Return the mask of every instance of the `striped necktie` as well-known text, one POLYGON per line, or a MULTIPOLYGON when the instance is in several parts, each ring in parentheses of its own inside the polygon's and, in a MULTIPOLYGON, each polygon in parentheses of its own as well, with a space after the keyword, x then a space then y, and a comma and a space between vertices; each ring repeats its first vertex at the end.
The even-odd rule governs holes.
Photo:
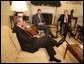
POLYGON ((67 23, 68 21, 68 15, 65 15, 64 18, 64 22, 67 23))
POLYGON ((38 15, 40 23, 42 23, 41 17, 42 16, 38 15))

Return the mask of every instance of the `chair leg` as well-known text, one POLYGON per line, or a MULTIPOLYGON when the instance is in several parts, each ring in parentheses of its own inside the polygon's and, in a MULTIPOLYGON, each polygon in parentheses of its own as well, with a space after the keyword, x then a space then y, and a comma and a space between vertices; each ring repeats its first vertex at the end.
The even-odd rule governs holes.
POLYGON ((63 59, 65 59, 65 56, 67 52, 68 48, 66 47, 63 59))

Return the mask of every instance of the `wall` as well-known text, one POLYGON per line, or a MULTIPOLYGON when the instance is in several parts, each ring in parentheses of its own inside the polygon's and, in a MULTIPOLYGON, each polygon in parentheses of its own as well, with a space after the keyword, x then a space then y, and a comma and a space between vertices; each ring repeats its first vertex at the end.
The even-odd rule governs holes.
POLYGON ((40 9, 42 10, 42 13, 52 13, 53 14, 52 23, 53 24, 55 12, 56 7, 55 9, 55 7, 47 6, 36 6, 31 4, 30 1, 27 1, 27 3, 29 7, 29 11, 28 12, 24 12, 25 14, 30 16, 30 21, 32 21, 32 16, 37 13, 37 10, 40 9))
POLYGON ((35 8, 34 9, 33 11, 32 9, 32 15, 37 13, 37 10, 40 9, 42 10, 42 13, 52 13, 53 14, 52 23, 53 25, 54 19, 55 10, 56 8, 55 7, 45 6, 34 6, 32 5, 31 9, 35 8))
POLYGON ((57 13, 58 11, 58 18, 60 14, 62 14, 64 9, 68 9, 70 14, 70 10, 73 9, 74 9, 74 13, 73 16, 78 17, 78 21, 77 24, 83 24, 83 1, 80 2, 82 2, 81 6, 80 4, 70 4, 66 2, 68 1, 61 1, 61 4, 62 6, 58 8, 57 13))
MULTIPOLYGON (((83 24, 83 4, 81 5, 73 4, 75 5, 71 4, 67 4, 67 1, 61 1, 61 7, 57 8, 57 14, 55 15, 57 15, 56 19, 58 19, 61 13, 62 14, 64 10, 64 9, 68 9, 70 11, 72 9, 74 9, 75 13, 74 11, 74 16, 79 17, 78 22, 78 23, 83 24)), ((11 12, 10 9, 10 2, 8 1, 1 1, 1 26, 6 25, 10 27, 10 23, 9 16, 13 14, 12 10, 11 12)), ((53 12, 51 13, 55 14, 55 7, 51 7, 47 6, 46 7, 42 6, 42 8, 39 6, 35 6, 31 5, 30 1, 27 1, 28 7, 30 9, 26 12, 24 12, 24 14, 30 16, 29 18, 31 22, 32 18, 32 15, 35 14, 38 8, 41 8, 43 12, 50 12, 48 13, 53 12)), ((54 20, 54 19, 53 18, 53 20, 54 20)), ((56 22, 55 21, 55 23, 56 23, 56 22)))
POLYGON ((10 27, 9 14, 10 16, 10 5, 9 1, 1 1, 1 26, 4 26, 5 25, 10 27))
MULTIPOLYGON (((70 13, 71 8, 72 9, 74 9, 74 16, 78 17, 78 23, 83 24, 83 3, 82 1, 82 5, 78 4, 68 4, 67 1, 60 1, 61 3, 61 7, 57 8, 56 19, 57 20, 59 18, 60 14, 63 14, 64 9, 68 9, 70 13)), ((35 6, 31 4, 30 5, 30 1, 27 1, 28 5, 28 7, 29 5, 31 10, 29 11, 31 11, 30 15, 31 15, 35 14, 38 8, 39 10, 39 8, 42 9, 43 12, 47 12, 52 13, 55 15, 55 7, 43 6, 35 6)), ((26 14, 29 14, 29 12, 26 12, 26 14)), ((56 24, 57 22, 58 21, 55 22, 56 24)), ((54 21, 54 19, 52 20, 54 21)), ((31 17, 32 17, 33 16, 31 16, 31 17)), ((53 23, 52 22, 52 24, 53 24, 53 23)))

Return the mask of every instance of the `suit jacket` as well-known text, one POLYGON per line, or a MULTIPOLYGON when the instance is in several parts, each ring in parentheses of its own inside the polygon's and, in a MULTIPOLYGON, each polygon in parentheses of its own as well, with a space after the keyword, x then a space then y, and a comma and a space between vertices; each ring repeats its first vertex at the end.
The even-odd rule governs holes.
POLYGON ((58 45, 57 41, 48 36, 44 36, 38 39, 34 39, 27 35, 25 31, 19 27, 18 26, 14 26, 13 31, 14 32, 16 32, 17 37, 21 46, 22 50, 27 51, 32 53, 36 51, 40 48, 42 47, 46 48, 47 51, 50 57, 54 56, 56 53, 53 48, 53 46, 58 45))
POLYGON ((19 27, 15 25, 13 29, 13 32, 15 32, 17 36, 19 42, 21 46, 22 50, 30 52, 34 52, 38 49, 36 45, 34 43, 35 39, 34 39, 27 35, 27 34, 24 30, 19 27))
MULTIPOLYGON (((35 14, 32 19, 32 23, 37 26, 38 26, 39 21, 40 22, 39 18, 37 14, 35 14)), ((41 17, 42 22, 44 22, 43 15, 39 16, 41 17)))
MULTIPOLYGON (((61 28, 62 24, 64 24, 64 14, 63 14, 59 17, 58 21, 60 21, 60 26, 61 28)), ((69 23, 71 27, 71 17, 72 16, 68 15, 68 25, 69 23)))
POLYGON ((56 53, 53 48, 53 46, 58 45, 57 41, 48 36, 46 36, 46 35, 38 39, 31 38, 31 37, 27 35, 27 34, 24 30, 17 26, 14 26, 13 31, 14 32, 16 33, 17 37, 23 51, 27 51, 32 53, 36 51, 40 48, 46 48, 49 54, 51 55, 54 54, 52 55, 56 54, 56 53))

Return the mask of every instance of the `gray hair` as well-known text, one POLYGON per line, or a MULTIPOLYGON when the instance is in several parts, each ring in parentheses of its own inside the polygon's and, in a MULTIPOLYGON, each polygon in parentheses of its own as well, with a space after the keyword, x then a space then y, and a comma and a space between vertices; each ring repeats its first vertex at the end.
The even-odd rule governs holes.
POLYGON ((15 16, 14 19, 14 24, 17 24, 18 23, 20 18, 23 18, 20 16, 15 16))

